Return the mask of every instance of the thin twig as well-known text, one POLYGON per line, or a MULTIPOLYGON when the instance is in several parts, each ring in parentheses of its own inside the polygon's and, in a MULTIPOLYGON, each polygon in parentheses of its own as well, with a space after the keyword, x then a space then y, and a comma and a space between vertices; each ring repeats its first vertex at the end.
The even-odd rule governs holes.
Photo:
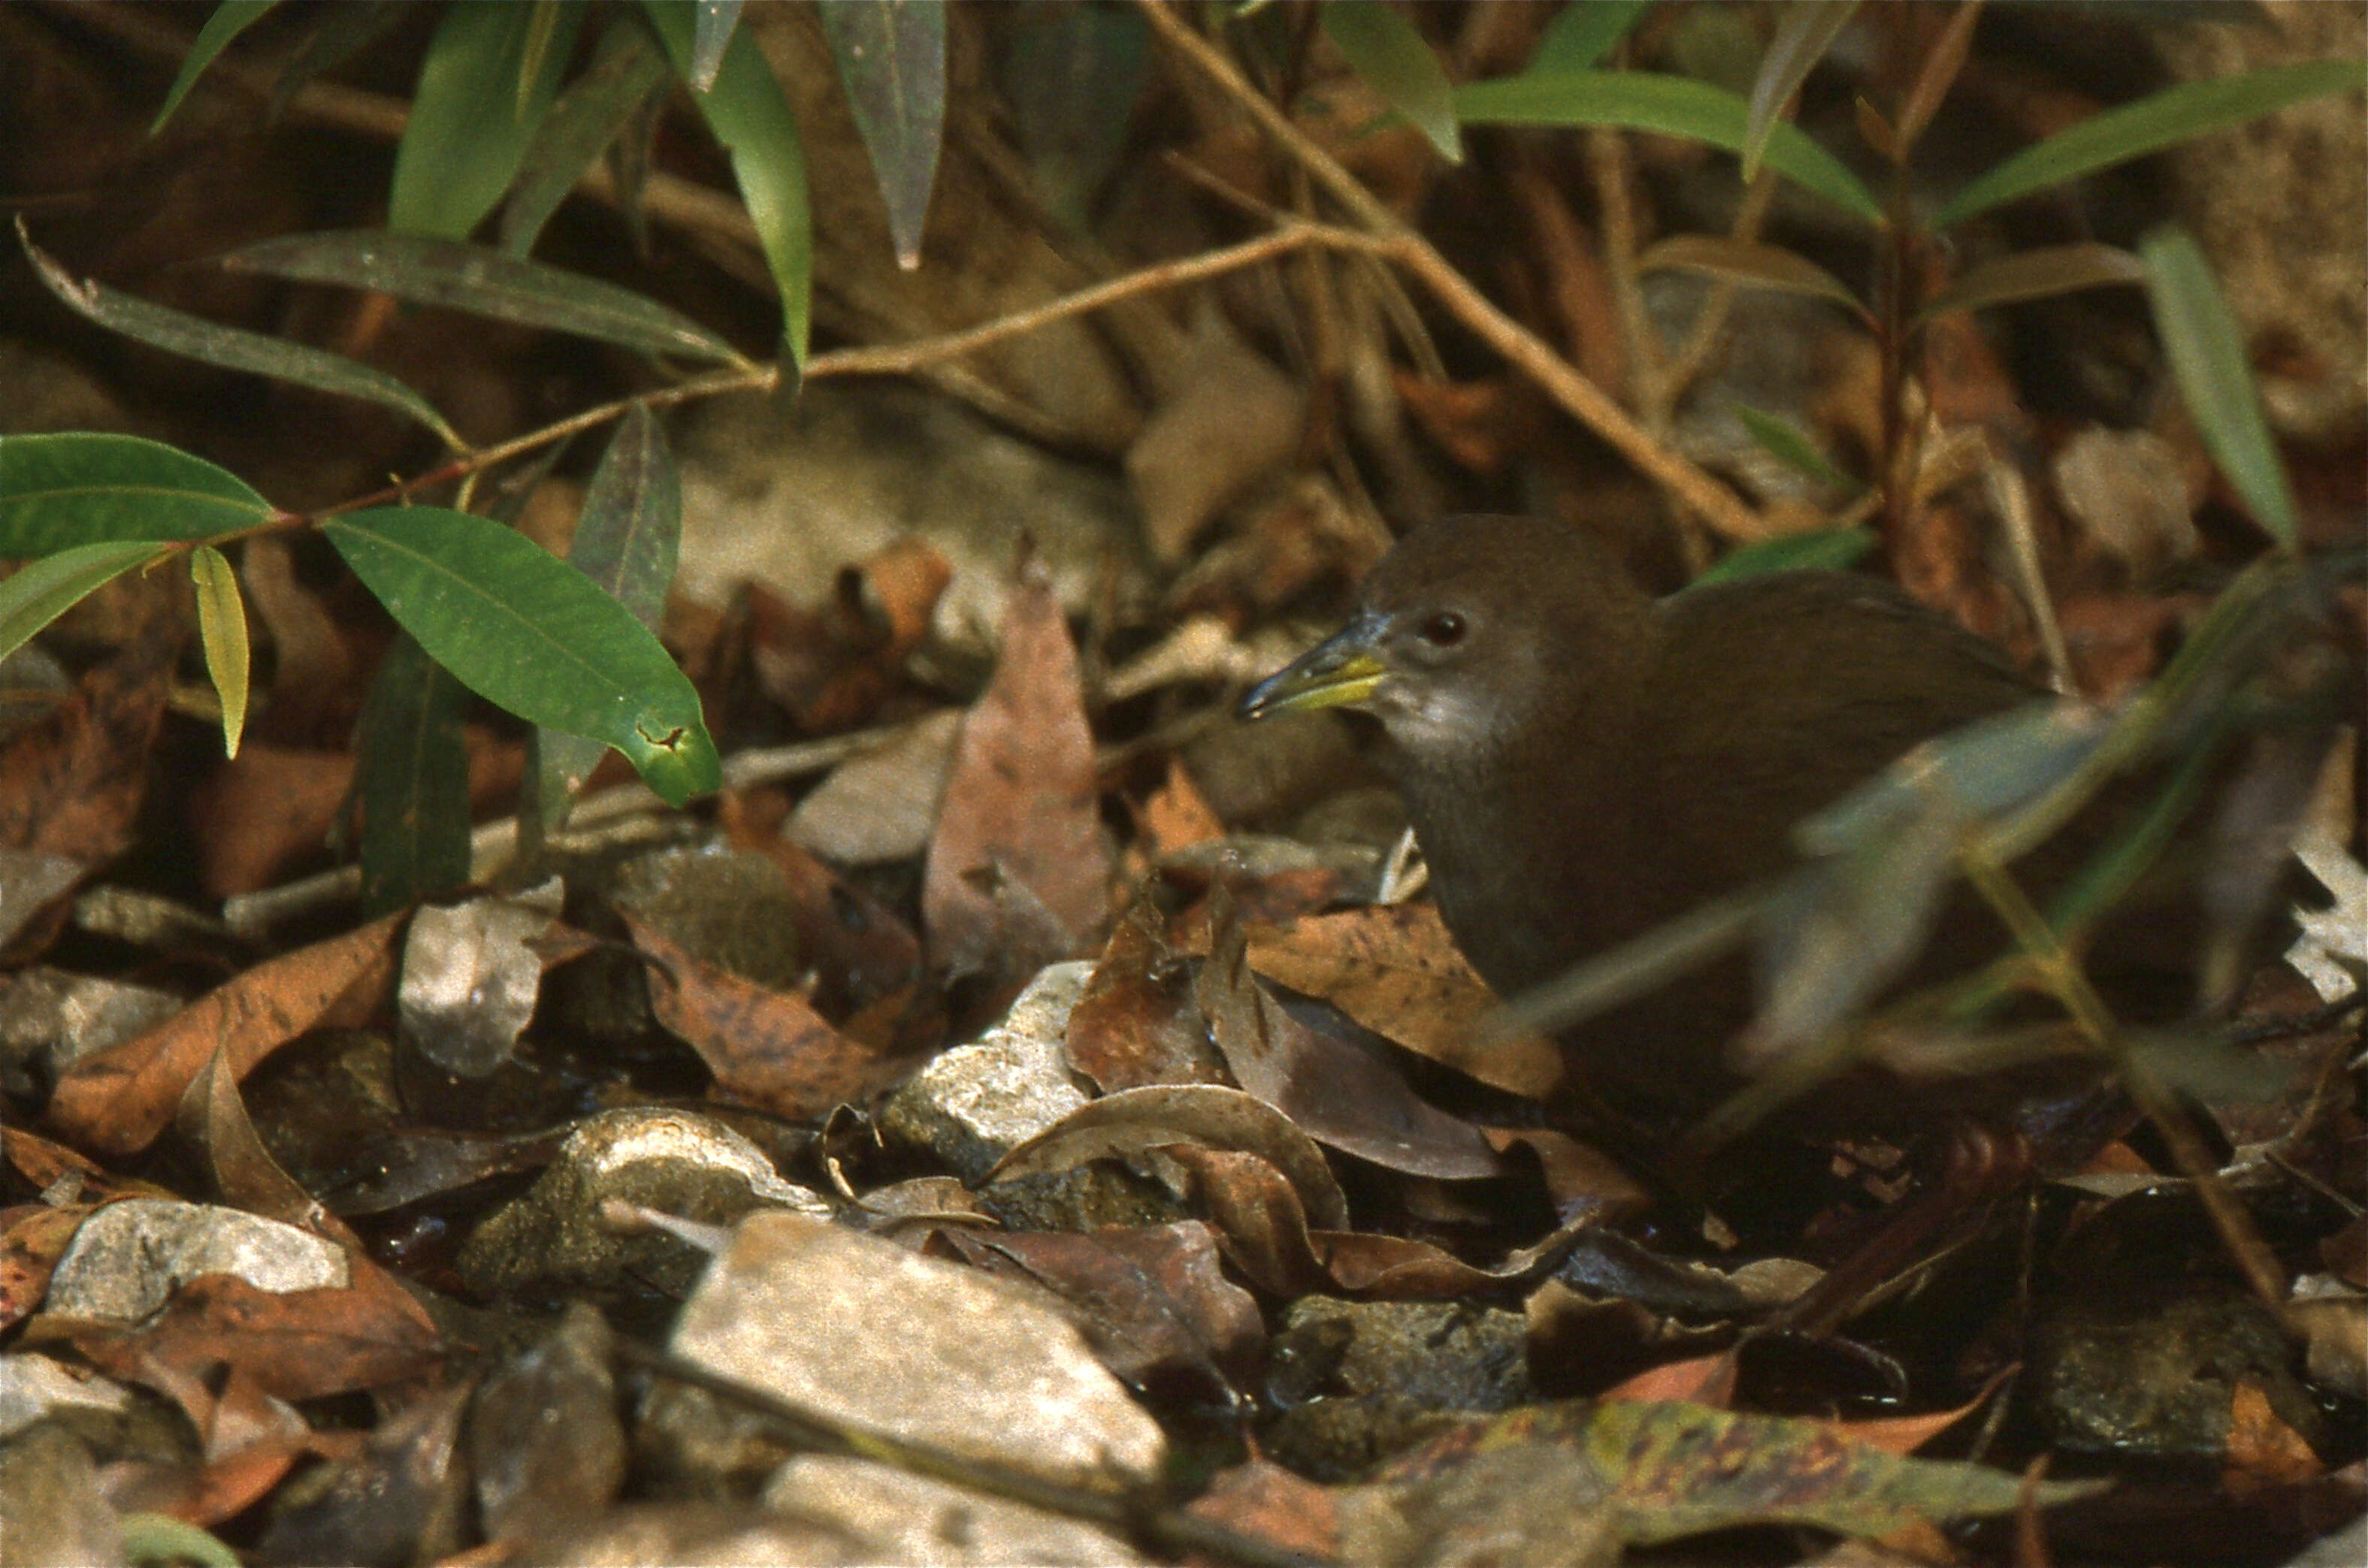
POLYGON ((1685 506, 1694 508, 1720 533, 1741 543, 1768 537, 1766 524, 1726 486, 1657 439, 1613 400, 1539 337, 1498 309, 1419 234, 1412 230, 1251 85, 1224 54, 1187 27, 1162 0, 1141 0, 1142 10, 1166 44, 1228 95, 1362 227, 1367 249, 1394 260, 1414 274, 1451 312, 1580 421, 1685 506))

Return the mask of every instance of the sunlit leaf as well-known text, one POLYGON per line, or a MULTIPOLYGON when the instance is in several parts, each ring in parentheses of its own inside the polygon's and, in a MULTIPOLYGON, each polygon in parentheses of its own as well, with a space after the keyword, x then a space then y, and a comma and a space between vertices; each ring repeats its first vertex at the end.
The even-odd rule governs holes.
POLYGON ((118 540, 183 540, 225 534, 262 523, 275 515, 274 508, 243 481, 221 468, 163 443, 134 437, 90 432, 0 437, 0 558, 42 556, 82 545, 118 540))
POLYGON ((1857 10, 1860 0, 1796 0, 1780 10, 1777 26, 1754 80, 1741 154, 1744 178, 1755 178, 1767 145, 1787 104, 1857 10))
POLYGON ((152 135, 164 128, 200 74, 231 41, 262 17, 278 0, 222 0, 198 33, 149 131, 152 135))
POLYGON ((184 1562, 199 1564, 200 1568, 240 1568, 242 1560, 236 1551, 210 1532, 166 1514, 152 1512, 130 1512, 120 1517, 123 1559, 130 1563, 184 1562))
POLYGON ((626 16, 609 26, 593 63, 558 96, 525 156, 500 220, 499 244, 507 253, 522 257, 531 250, 543 226, 589 167, 653 96, 671 84, 672 70, 638 24, 626 16))
POLYGON ((707 92, 713 86, 726 50, 739 20, 743 0, 696 0, 696 26, 690 67, 686 77, 695 92, 707 92))
POLYGON ((1975 310, 2107 285, 2143 285, 2146 279, 2146 267, 2139 256, 2118 247, 2093 242, 2017 251, 1975 267, 1938 292, 1918 314, 1920 323, 1954 311, 1975 310))
POLYGON ((0 583, 0 659, 5 659, 63 613, 113 578, 164 553, 154 542, 142 540, 109 540, 74 547, 29 562, 0 583))
MULTIPOLYGON (((1731 405, 1736 417, 1756 444, 1792 469, 1817 483, 1848 494, 1862 491, 1864 486, 1853 477, 1836 467, 1804 433, 1787 418, 1739 403, 1731 405)), ((1727 561, 1760 547, 1754 546, 1732 553, 1727 561)), ((1771 545, 1786 541, 1769 541, 1771 545)))
POLYGON ((220 551, 203 544, 191 552, 191 574, 196 592, 201 642, 208 669, 221 702, 225 756, 236 757, 249 699, 250 661, 248 630, 241 592, 233 568, 220 551))
MULTIPOLYGON (((644 406, 637 404, 624 417, 590 481, 567 560, 655 633, 676 568, 680 537, 680 483, 660 425, 644 406)), ((608 747, 596 738, 549 731, 538 734, 538 796, 546 824, 561 820, 568 797, 581 787, 608 747)))
POLYGON ((488 247, 434 238, 377 231, 343 231, 290 236, 244 248, 222 258, 226 267, 298 280, 373 290, 411 301, 609 342, 638 351, 746 366, 748 362, 726 343, 687 316, 630 290, 488 247))
POLYGON ((1418 131, 1451 164, 1463 161, 1452 85, 1432 50, 1406 15, 1383 0, 1336 0, 1319 7, 1325 31, 1360 78, 1418 131))
POLYGON ((888 214, 892 237, 901 267, 918 267, 927 210, 939 153, 945 106, 945 10, 941 0, 838 0, 819 9, 848 102, 868 152, 888 214))
POLYGON ((1572 71, 1592 68, 1624 38, 1645 11, 1649 10, 1654 0, 1594 0, 1588 4, 1565 6, 1541 39, 1528 67, 1531 72, 1572 71))
POLYGON ((396 153, 387 220, 390 229, 456 239, 467 235, 502 197, 515 175, 553 96, 585 8, 572 5, 554 8, 556 35, 550 40, 540 70, 519 89, 539 7, 525 5, 464 4, 446 8, 424 59, 406 128, 396 153))
POLYGON ((363 910, 370 916, 387 914, 464 884, 471 875, 469 778, 462 719, 468 690, 405 633, 391 644, 365 700, 357 728, 358 787, 361 806, 360 855, 363 910))
POLYGON ((148 345, 225 369, 257 374, 336 395, 354 397, 390 408, 427 426, 450 447, 465 449, 466 444, 427 400, 394 378, 370 366, 324 350, 224 325, 124 294, 90 279, 76 280, 26 237, 21 219, 17 227, 21 243, 36 271, 49 290, 74 312, 99 325, 148 345))
POLYGON ((1975 179, 1942 208, 1934 220, 1935 228, 1947 228, 1990 209, 2048 187, 2309 99, 2368 85, 2368 68, 2359 60, 2314 62, 2267 68, 2237 76, 2180 85, 2126 106, 2098 113, 2013 156, 1975 179))
POLYGON ((1842 570, 1853 564, 1874 548, 1879 540, 1871 528, 1855 527, 1813 530, 1759 542, 1735 550, 1691 580, 1688 588, 1709 586, 1776 572, 1797 570, 1842 570))
MULTIPOLYGON (((1736 153, 1742 147, 1749 110, 1744 98, 1708 84, 1677 76, 1638 72, 1533 71, 1520 75, 1465 85, 1455 89, 1454 104, 1463 123, 1615 127, 1686 137, 1736 153)), ((1796 127, 1781 122, 1771 133, 1763 159, 1768 167, 1872 224, 1883 222, 1882 206, 1849 169, 1796 127)))
POLYGON ((2257 521, 2291 549, 2299 532, 2294 501, 2283 461, 2268 427, 2241 331, 2195 241, 2181 230, 2167 227, 2148 235, 2140 246, 2157 328, 2184 402, 2213 456, 2257 521))
POLYGON ((327 519, 321 527, 359 577, 432 657, 474 691, 537 725, 598 738, 623 752, 652 789, 673 805, 721 785, 720 761, 704 725, 698 694, 652 633, 586 576, 513 531, 479 517, 422 506, 366 510, 327 519))
POLYGON ((1715 234, 1680 234, 1668 237, 1647 248, 1636 260, 1637 270, 1677 269, 1707 274, 1746 285, 1823 299, 1841 305, 1864 320, 1868 312, 1848 288, 1822 267, 1785 247, 1715 234))
MULTIPOLYGON (((794 116, 760 51, 744 29, 734 29, 712 89, 692 95, 716 138, 730 153, 736 180, 776 284, 783 307, 783 343, 789 359, 802 367, 807 351, 810 329, 813 251, 810 200, 803 149, 794 116)), ((647 0, 647 12, 679 74, 690 74, 695 21, 684 0, 647 0)))

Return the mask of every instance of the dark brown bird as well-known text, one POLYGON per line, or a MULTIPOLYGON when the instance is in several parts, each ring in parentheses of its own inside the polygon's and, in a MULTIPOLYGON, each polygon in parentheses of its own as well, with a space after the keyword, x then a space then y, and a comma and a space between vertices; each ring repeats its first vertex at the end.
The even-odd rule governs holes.
MULTIPOLYGON (((2047 695, 1993 647, 1870 576, 1793 571, 1653 599, 1581 531, 1565 525, 1510 517, 1464 516, 1421 527, 1402 540, 1363 583, 1354 616, 1339 632, 1246 695, 1244 716, 1333 706, 1360 709, 1380 722, 1383 761, 1403 792, 1444 919, 1471 962, 1503 996, 1515 997, 1586 959, 1795 862, 1791 829, 1921 741, 2047 695)), ((1565 1039, 1565 1063, 1590 1091, 1669 1131, 1697 1119, 1739 1085, 1723 1052, 1753 1011, 1748 971, 1739 957, 1580 1027, 1565 1039)), ((1969 901, 1942 923, 1941 940, 1987 940, 1987 951, 1958 955, 1952 972, 2005 949, 2004 931, 1969 901)), ((1863 1121, 1888 1089, 1868 1096, 1821 1091, 1825 1130, 1863 1121)))

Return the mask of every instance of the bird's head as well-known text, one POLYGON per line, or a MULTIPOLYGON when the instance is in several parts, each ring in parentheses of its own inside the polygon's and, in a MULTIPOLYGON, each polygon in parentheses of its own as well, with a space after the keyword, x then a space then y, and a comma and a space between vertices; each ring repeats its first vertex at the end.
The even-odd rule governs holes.
POLYGON ((1246 694, 1237 711, 1245 718, 1329 707, 1359 709, 1377 718, 1397 749, 1417 759, 1446 759, 1537 725, 1548 705, 1585 698, 1627 673, 1621 666, 1653 637, 1650 600, 1590 539, 1567 525, 1517 517, 1456 517, 1420 527, 1397 544, 1361 585, 1355 611, 1343 629, 1246 694))

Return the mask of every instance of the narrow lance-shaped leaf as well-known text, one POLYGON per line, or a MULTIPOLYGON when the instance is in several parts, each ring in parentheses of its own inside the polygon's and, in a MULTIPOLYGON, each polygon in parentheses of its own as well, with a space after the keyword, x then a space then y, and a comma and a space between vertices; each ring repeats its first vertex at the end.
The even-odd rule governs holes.
POLYGON ((654 355, 675 355, 745 367, 749 363, 726 343, 682 313, 619 287, 486 247, 436 238, 376 231, 342 231, 289 236, 244 248, 222 258, 226 267, 309 282, 330 283, 389 293, 398 298, 603 341, 654 355))
POLYGON ((1842 570, 1855 563, 1875 547, 1878 540, 1872 528, 1855 528, 1818 529, 1758 542, 1733 551, 1693 579, 1687 588, 1710 586, 1777 572, 1799 570, 1842 570))
POLYGON ((431 656, 472 689, 532 723, 600 739, 624 752, 654 790, 673 805, 721 786, 720 760, 704 725, 697 692, 648 630, 581 573, 501 525, 462 513, 424 506, 372 509, 327 519, 322 528, 362 580, 431 656))
POLYGON ((945 14, 942 0, 840 0, 819 10, 847 99, 868 152, 886 208, 899 266, 908 270, 918 267, 926 215, 942 137, 945 94, 945 14))
POLYGON ((1382 0, 1336 0, 1319 8, 1325 31, 1359 76, 1420 132, 1451 164, 1463 161, 1452 85, 1432 51, 1407 16, 1382 0))
POLYGON ((196 593, 201 642, 209 672, 219 697, 226 757, 236 757, 249 700, 250 658, 248 630, 241 594, 234 572, 222 551, 203 544, 191 552, 191 573, 196 593))
POLYGON ((2180 85, 2131 104, 2096 114, 2006 160, 1972 182, 1939 212, 1934 227, 1947 228, 2005 202, 2309 99, 2368 85, 2368 68, 2359 60, 2313 62, 2269 68, 2233 77, 2180 85))
MULTIPOLYGON (((1735 415, 1753 441, 1767 452, 1812 481, 1846 494, 1857 494, 1865 488, 1858 480, 1836 467, 1799 427, 1789 419, 1738 402, 1732 405, 1735 415)), ((1759 547, 1752 546, 1734 552, 1720 562, 1720 566, 1759 547)), ((1772 540, 1770 545, 1785 542, 1772 540)))
MULTIPOLYGON (((803 151, 795 119, 764 57, 744 29, 734 29, 712 89, 693 92, 694 98, 718 140, 731 154, 735 177, 782 301, 784 349, 794 365, 803 366, 810 334, 813 252, 811 206, 803 151)), ((695 22, 683 0, 647 0, 647 12, 678 73, 689 77, 695 22)))
POLYGON ((742 8, 742 0, 696 0, 696 21, 693 49, 688 80, 693 91, 705 92, 713 87, 725 51, 735 30, 742 8))
POLYGON ((1769 142, 1788 103, 1858 9, 1859 0, 1798 0, 1782 9, 1778 25, 1754 81, 1741 154, 1744 179, 1755 178, 1769 142))
POLYGON ((522 122, 533 113, 537 88, 558 33, 563 12, 570 7, 560 0, 531 0, 530 14, 517 75, 514 114, 522 122))
POLYGON ((2093 242, 2013 252, 1976 267, 1939 291, 1918 314, 1919 324, 1952 312, 1984 308, 2102 286, 2145 284, 2146 267, 2139 256, 2120 248, 2093 242))
MULTIPOLYGON (((644 405, 635 404, 620 424, 590 482, 567 560, 655 633, 676 571, 680 534, 680 485, 660 424, 644 405)), ((546 730, 537 736, 538 803, 547 825, 563 820, 567 801, 585 782, 607 748, 603 741, 546 730)))
POLYGON ((1595 67, 1629 32, 1655 0, 1593 0, 1588 4, 1565 6, 1557 15, 1537 46, 1528 67, 1531 72, 1575 71, 1595 67))
POLYGON ((160 442, 114 434, 74 433, 0 437, 0 558, 46 556, 73 547, 118 540, 176 541, 223 535, 260 524, 275 516, 274 508, 241 479, 211 463, 160 442))
POLYGON ((408 123, 397 150, 388 211, 389 228, 456 239, 466 235, 500 199, 515 175, 556 88, 584 8, 560 6, 542 63, 522 100, 518 89, 537 9, 525 5, 462 4, 445 10, 424 59, 408 123))
POLYGON ((370 917, 389 913, 465 883, 472 873, 468 762, 462 722, 467 690, 406 634, 392 644, 366 699, 357 729, 358 782, 362 815, 360 851, 363 909, 370 917))
MULTIPOLYGON (((1463 123, 1615 127, 1680 136, 1737 153, 1743 145, 1748 112, 1745 99, 1709 84, 1676 76, 1642 72, 1543 71, 1465 85, 1455 89, 1454 104, 1463 123)), ((1848 168, 1794 125, 1780 122, 1770 134, 1763 157, 1766 166, 1873 225, 1884 221, 1881 205, 1848 168)))
POLYGON ((1962 0, 1928 53, 1915 83, 1899 111, 1896 138, 1901 156, 1912 150, 1961 72, 1985 0, 1962 0))
POLYGON ((152 135, 163 129, 201 74, 231 41, 258 20, 276 4, 276 0, 222 0, 200 28, 150 130, 152 135))
POLYGON ((229 369, 262 375, 328 393, 357 398, 392 409, 424 425, 453 449, 465 449, 466 444, 426 399, 393 377, 368 365, 320 349, 228 326, 124 294, 89 279, 77 280, 29 241, 20 218, 17 233, 35 271, 51 292, 77 313, 97 324, 150 346, 229 369))
POLYGON ((1703 273, 1751 287, 1765 288, 1822 299, 1840 305, 1863 320, 1870 313, 1838 278, 1805 257, 1780 246, 1723 235, 1686 234, 1671 236, 1651 246, 1636 259, 1639 272, 1672 268, 1703 273))
POLYGON ((2258 522, 2290 550, 2298 536, 2298 519, 2286 472, 2268 427, 2248 360, 2242 330, 2222 295, 2195 241, 2173 226, 2154 232, 2141 244, 2155 321, 2181 395, 2211 453, 2258 522))
POLYGON ((609 22, 593 63, 558 96, 525 156, 500 220, 499 244, 504 251, 521 258, 531 250, 543 226, 590 166, 652 97, 671 84, 672 71, 636 18, 626 13, 609 22))
POLYGON ((141 540, 109 540, 74 547, 31 561, 0 583, 0 659, 5 659, 66 610, 125 571, 160 558, 164 552, 155 543, 141 540))

